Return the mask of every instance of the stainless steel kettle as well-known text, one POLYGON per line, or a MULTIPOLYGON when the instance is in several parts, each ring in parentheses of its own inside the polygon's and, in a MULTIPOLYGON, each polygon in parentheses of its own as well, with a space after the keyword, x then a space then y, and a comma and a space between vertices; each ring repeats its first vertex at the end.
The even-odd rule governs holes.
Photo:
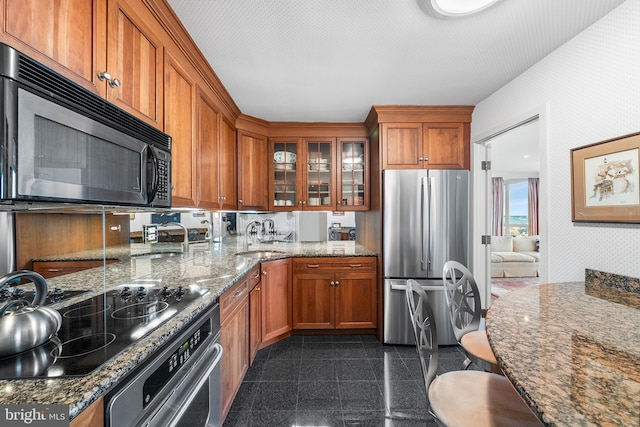
POLYGON ((47 297, 47 282, 40 274, 27 270, 20 270, 0 277, 0 290, 16 279, 22 278, 30 280, 35 284, 35 295, 33 300, 30 304, 24 300, 11 301, 0 310, 0 357, 12 355, 34 348, 52 339, 61 327, 62 319, 58 311, 47 307, 42 307, 47 297))

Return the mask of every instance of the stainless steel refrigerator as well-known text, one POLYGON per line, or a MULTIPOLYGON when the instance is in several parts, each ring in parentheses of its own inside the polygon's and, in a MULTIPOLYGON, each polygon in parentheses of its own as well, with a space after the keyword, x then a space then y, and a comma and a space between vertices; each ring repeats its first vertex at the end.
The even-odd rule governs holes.
POLYGON ((464 170, 384 170, 383 175, 383 243, 384 311, 384 342, 391 344, 415 344, 406 302, 405 291, 407 279, 416 279, 427 292, 434 312, 440 345, 456 344, 456 340, 448 316, 442 276, 444 262, 454 260, 469 266, 469 172, 464 170))

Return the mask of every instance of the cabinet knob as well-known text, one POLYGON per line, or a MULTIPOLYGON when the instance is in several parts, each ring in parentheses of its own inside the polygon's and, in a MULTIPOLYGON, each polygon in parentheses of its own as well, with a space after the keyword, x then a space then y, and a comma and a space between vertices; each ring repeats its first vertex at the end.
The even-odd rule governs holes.
POLYGON ((426 157, 425 156, 424 161, 429 161, 429 159, 430 158, 426 157))
POLYGON ((424 158, 423 157, 419 157, 418 161, 419 160, 420 161, 424 161, 424 158))
POLYGON ((116 78, 112 79, 108 83, 110 87, 114 88, 119 87, 121 86, 121 82, 116 78))
POLYGON ((337 205, 341 205, 343 203, 339 200, 335 203, 337 203, 337 205))
POLYGON ((335 285, 334 281, 330 281, 330 286, 335 286, 335 285))
POLYGON ((239 198, 238 203, 243 204, 243 200, 241 198, 240 200, 239 198))
POLYGON ((266 270, 261 273, 265 276, 267 275, 267 271, 266 270))
POLYGON ((100 81, 111 81, 111 77, 109 73, 107 72, 99 71, 97 74, 98 77, 100 81))
POLYGON ((335 281, 335 286, 338 286, 339 285, 339 281, 335 281))

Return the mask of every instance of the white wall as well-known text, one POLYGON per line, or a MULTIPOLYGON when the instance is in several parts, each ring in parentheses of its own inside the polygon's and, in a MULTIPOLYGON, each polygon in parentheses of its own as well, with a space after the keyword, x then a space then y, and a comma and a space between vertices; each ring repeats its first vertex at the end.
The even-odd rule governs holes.
POLYGON ((541 203, 547 210, 540 228, 547 228, 541 234, 546 234, 548 282, 583 280, 586 267, 640 278, 640 224, 575 224, 571 222, 570 149, 627 134, 640 131, 640 0, 627 1, 476 106, 472 120, 472 141, 513 118, 544 108, 547 115, 541 131, 546 144, 541 161, 541 203))

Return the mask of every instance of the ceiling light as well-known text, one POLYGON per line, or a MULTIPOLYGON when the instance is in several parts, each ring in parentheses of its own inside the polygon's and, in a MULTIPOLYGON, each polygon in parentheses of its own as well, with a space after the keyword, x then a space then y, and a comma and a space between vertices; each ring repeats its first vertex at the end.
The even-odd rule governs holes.
POLYGON ((464 16, 476 13, 491 6, 500 0, 429 0, 430 5, 437 14, 449 17, 464 16))

